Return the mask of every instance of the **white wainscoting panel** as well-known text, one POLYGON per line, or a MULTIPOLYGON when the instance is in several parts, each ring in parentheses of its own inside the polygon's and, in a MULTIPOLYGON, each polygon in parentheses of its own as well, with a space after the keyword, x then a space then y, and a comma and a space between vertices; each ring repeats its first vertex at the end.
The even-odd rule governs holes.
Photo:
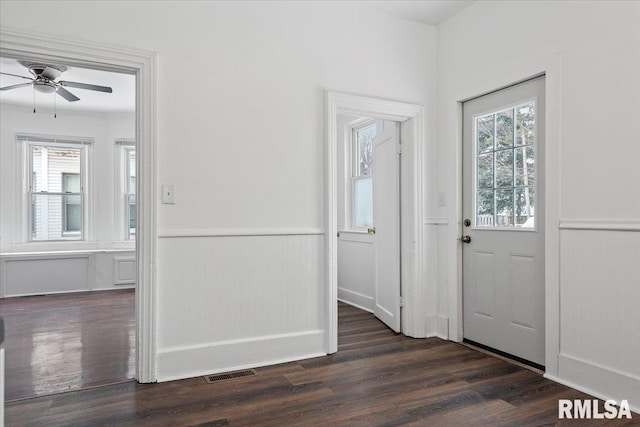
POLYGON ((50 258, 39 257, 3 259, 3 279, 5 291, 4 296, 20 296, 79 291, 88 289, 92 280, 92 268, 90 255, 75 255, 66 257, 50 258))
POLYGON ((596 390, 606 396, 617 399, 628 399, 636 408, 640 407, 640 232, 613 230, 603 228, 599 230, 561 229, 560 348, 558 377, 585 388, 596 390))
POLYGON ((136 260, 135 256, 117 256, 113 258, 113 285, 120 285, 135 284, 136 278, 136 260))
POLYGON ((361 233, 353 233, 341 231, 338 240, 338 299, 367 311, 373 312, 374 304, 374 285, 375 277, 373 236, 361 233))
POLYGON ((130 288, 135 286, 135 252, 130 250, 90 250, 88 251, 69 251, 22 253, 6 253, 0 256, 0 297, 6 297, 49 294, 82 291, 130 288))
POLYGON ((159 242, 158 263, 158 328, 159 334, 158 377, 161 381, 198 375, 202 373, 227 371, 246 366, 259 366, 326 353, 324 322, 326 307, 324 283, 324 235, 287 235, 225 236, 215 237, 203 236, 162 238, 159 242))

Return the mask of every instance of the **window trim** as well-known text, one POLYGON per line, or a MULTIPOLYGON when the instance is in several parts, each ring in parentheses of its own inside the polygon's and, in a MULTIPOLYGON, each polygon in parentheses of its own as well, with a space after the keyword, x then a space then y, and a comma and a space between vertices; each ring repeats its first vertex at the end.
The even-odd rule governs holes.
POLYGON ((19 238, 19 243, 31 245, 40 245, 45 249, 48 244, 58 248, 60 244, 75 244, 89 242, 93 236, 93 219, 95 215, 95 201, 93 187, 93 149, 94 139, 90 137, 59 136, 23 133, 18 133, 15 141, 22 146, 17 155, 22 156, 17 162, 21 167, 16 168, 19 178, 18 182, 22 183, 19 194, 22 202, 16 204, 16 216, 19 220, 21 231, 19 238), (33 146, 46 146, 60 148, 80 149, 81 189, 82 199, 81 238, 67 238, 44 240, 33 240, 32 201, 32 194, 31 187, 33 176, 33 168, 31 155, 33 146))

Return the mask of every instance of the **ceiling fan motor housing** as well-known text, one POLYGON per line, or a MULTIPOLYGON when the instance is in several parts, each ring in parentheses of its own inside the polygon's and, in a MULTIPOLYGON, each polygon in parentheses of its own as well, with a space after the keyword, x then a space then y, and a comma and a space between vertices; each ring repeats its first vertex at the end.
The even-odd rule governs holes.
POLYGON ((55 84, 48 81, 37 81, 37 80, 33 82, 33 88, 39 92, 49 94, 54 92, 57 90, 57 86, 55 84))

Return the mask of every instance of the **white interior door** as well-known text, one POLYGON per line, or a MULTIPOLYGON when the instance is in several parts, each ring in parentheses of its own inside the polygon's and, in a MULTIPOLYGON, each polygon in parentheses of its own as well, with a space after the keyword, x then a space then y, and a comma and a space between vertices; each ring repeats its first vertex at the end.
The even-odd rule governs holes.
POLYGON ((395 331, 399 333, 401 328, 400 317, 400 220, 399 149, 399 128, 398 123, 391 121, 384 121, 373 142, 373 209, 375 262, 374 315, 395 331))
POLYGON ((544 163, 544 76, 465 102, 463 106, 463 272, 464 338, 544 366, 544 163))

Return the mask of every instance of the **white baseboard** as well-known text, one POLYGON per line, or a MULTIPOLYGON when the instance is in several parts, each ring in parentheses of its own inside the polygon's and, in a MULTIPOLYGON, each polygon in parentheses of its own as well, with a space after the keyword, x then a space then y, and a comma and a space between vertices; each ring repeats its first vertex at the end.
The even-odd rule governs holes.
POLYGON ((448 341, 448 317, 437 314, 432 315, 428 315, 426 319, 426 329, 427 333, 426 337, 437 337, 448 341))
POLYGON ((157 359, 157 376, 158 382, 162 382, 193 377, 277 364, 326 355, 326 338, 323 330, 313 330, 301 332, 211 343, 203 345, 170 348, 159 351, 157 359))
POLYGON ((544 376, 549 379, 604 400, 611 399, 618 401, 627 400, 633 413, 640 414, 640 382, 640 378, 586 361, 572 356, 564 355, 558 355, 558 376, 546 374, 544 376))
POLYGON ((369 312, 373 312, 374 308, 374 298, 352 291, 338 287, 338 300, 366 311, 369 312))
POLYGON ((442 339, 447 340, 449 339, 449 321, 448 317, 440 315, 436 315, 436 336, 442 339))

